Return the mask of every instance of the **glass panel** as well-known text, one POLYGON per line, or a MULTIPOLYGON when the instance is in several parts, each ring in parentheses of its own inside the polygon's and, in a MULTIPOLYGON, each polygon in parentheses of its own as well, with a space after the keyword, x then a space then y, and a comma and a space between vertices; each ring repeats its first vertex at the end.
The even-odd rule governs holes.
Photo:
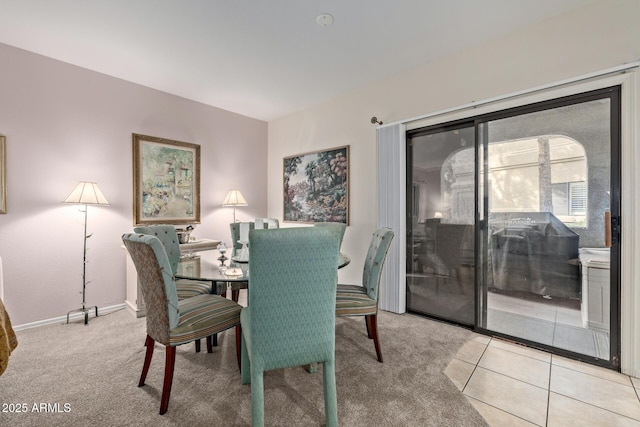
POLYGON ((411 216, 408 220, 407 251, 409 255, 407 265, 407 306, 409 310, 473 326, 475 319, 475 242, 474 238, 475 210, 475 167, 474 126, 468 126, 435 131, 427 134, 415 135, 408 138, 408 165, 412 166, 407 189, 411 194, 407 199, 412 206, 407 210, 411 216))
POLYGON ((483 190, 487 203, 483 234, 483 283, 481 307, 486 307, 487 314, 481 321, 481 327, 510 336, 606 360, 610 359, 610 325, 609 248, 605 247, 605 215, 611 208, 611 150, 610 99, 605 98, 488 121, 480 125, 479 132, 486 138, 481 146, 486 152, 483 190))

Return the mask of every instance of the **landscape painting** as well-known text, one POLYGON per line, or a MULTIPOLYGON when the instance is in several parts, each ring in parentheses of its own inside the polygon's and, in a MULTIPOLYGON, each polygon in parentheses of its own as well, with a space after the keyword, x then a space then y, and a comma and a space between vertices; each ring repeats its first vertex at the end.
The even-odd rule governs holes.
POLYGON ((200 222, 200 145, 137 134, 133 134, 134 190, 134 225, 161 223, 178 224, 192 224, 200 222))
POLYGON ((284 221, 291 222, 313 223, 320 222, 337 222, 349 224, 349 145, 336 148, 292 156, 284 158, 283 166, 284 190, 284 221))

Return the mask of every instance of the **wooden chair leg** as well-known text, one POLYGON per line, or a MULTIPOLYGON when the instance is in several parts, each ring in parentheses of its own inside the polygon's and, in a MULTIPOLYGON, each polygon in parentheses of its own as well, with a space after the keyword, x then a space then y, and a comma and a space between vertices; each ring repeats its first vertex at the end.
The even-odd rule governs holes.
POLYGON ((194 341, 195 345, 195 352, 198 353, 201 351, 201 343, 199 339, 194 341))
POLYGON ((212 353, 213 349, 212 348, 213 346, 212 341, 213 343, 212 337, 211 335, 206 337, 207 352, 210 353, 212 353))
POLYGON ((166 355, 165 368, 165 372, 163 388, 160 411, 160 416, 167 412, 171 390, 174 370, 175 363, 176 347, 168 346, 165 349, 166 355))
POLYGON ((378 361, 383 364, 383 360, 380 347, 379 339, 377 331, 377 315, 374 314, 366 316, 367 329, 371 332, 371 337, 374 341, 375 348, 377 356, 378 361))
POLYGON ((145 354, 145 358, 141 375, 138 386, 144 386, 146 377, 149 369, 151 360, 153 355, 155 341, 154 341, 148 334, 145 341, 146 350, 145 354))
POLYGON ((367 335, 369 339, 373 339, 368 316, 365 317, 365 322, 367 331, 367 335))
POLYGON ((241 370, 241 351, 242 331, 241 326, 242 325, 238 324, 235 329, 236 352, 238 368, 241 370))

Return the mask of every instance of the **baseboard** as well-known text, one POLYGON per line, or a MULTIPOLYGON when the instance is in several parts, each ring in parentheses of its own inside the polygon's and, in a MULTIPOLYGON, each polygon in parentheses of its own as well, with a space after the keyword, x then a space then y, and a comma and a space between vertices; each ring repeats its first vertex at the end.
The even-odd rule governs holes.
MULTIPOLYGON (((47 319, 38 321, 25 324, 19 325, 13 327, 14 331, 18 331, 42 326, 61 322, 66 324, 67 315, 49 319, 47 319)), ((107 307, 98 308, 98 313, 99 315, 111 313, 125 308, 125 303, 107 307)), ((83 319, 83 314, 79 312, 77 313, 69 314, 69 320, 83 319)), ((91 314, 96 312, 92 309, 90 312, 90 318, 94 316, 91 314)))

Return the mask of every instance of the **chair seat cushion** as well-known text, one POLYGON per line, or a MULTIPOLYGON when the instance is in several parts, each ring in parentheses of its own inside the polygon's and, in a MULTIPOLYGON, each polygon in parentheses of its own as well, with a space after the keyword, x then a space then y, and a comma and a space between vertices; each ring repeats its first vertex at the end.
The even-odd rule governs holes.
POLYGON ((347 285, 337 284, 336 307, 336 316, 360 316, 378 313, 377 312, 377 302, 368 296, 364 287, 356 285, 347 285))
POLYGON ((199 338, 220 332, 237 325, 240 323, 240 314, 241 306, 232 301, 217 295, 209 294, 205 295, 199 295, 194 297, 179 301, 179 310, 180 316, 178 325, 170 330, 170 334, 169 345, 175 346, 189 342, 199 338))
POLYGON ((207 294, 211 294, 212 287, 211 283, 202 281, 198 281, 189 279, 177 278, 176 281, 176 288, 178 299, 181 300, 199 295, 207 294))

